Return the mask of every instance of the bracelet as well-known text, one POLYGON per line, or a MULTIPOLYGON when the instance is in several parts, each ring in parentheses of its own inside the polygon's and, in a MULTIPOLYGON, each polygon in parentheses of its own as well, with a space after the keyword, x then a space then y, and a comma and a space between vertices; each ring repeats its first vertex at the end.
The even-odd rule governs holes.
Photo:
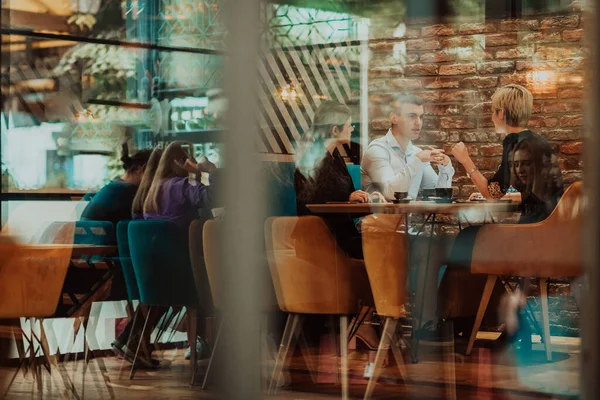
POLYGON ((477 167, 474 167, 472 170, 466 173, 467 177, 470 179, 472 174, 478 170, 477 167))

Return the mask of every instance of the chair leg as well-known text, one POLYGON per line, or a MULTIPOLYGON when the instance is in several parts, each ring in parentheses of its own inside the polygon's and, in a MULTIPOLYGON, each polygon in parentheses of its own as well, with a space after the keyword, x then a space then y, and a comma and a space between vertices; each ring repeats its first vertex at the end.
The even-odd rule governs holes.
POLYGON ((383 362, 390 347, 390 343, 394 334, 398 321, 398 320, 391 318, 386 318, 381 338, 375 359, 373 371, 368 383, 364 398, 364 400, 370 399, 371 396, 381 372, 383 362))
POLYGON ((303 318, 303 316, 298 314, 289 314, 278 353, 270 383, 269 385, 268 394, 274 394, 282 377, 284 364, 289 352, 293 348, 296 336, 295 332, 301 329, 303 318))
POLYGON ((145 320, 140 337, 138 341, 137 347, 131 369, 129 380, 133 379, 135 371, 136 361, 137 363, 137 357, 141 347, 146 329, 148 321, 153 310, 153 307, 149 307, 146 316, 145 320))
POLYGON ((198 357, 196 344, 197 338, 197 319, 198 313, 197 309, 193 308, 188 308, 189 325, 190 336, 192 340, 190 344, 191 355, 190 359, 191 365, 191 376, 190 385, 193 386, 195 385, 196 373, 198 357))
POLYGON ((312 383, 316 383, 317 381, 316 373, 319 366, 314 361, 314 357, 309 345, 304 334, 299 330, 297 332, 297 339, 299 342, 299 346, 301 350, 304 359, 307 366, 312 383))
POLYGON ((496 281, 498 277, 495 275, 489 275, 486 282, 483 292, 479 307, 475 321, 465 354, 470 355, 478 332, 485 313, 495 285, 496 281))
POLYGON ((549 322, 549 316, 548 293, 548 286, 546 278, 540 278, 539 282, 541 302, 543 327, 544 343, 547 361, 552 361, 552 355, 551 340, 549 322))
MULTIPOLYGON (((329 332, 330 346, 332 350, 333 356, 337 357, 338 353, 337 336, 335 326, 336 325, 334 316, 330 316, 329 321, 329 332)), ((334 376, 334 384, 337 385, 339 384, 339 374, 336 369, 334 376)))
POLYGON ((211 354, 207 367, 202 385, 202 390, 206 389, 209 376, 211 372, 215 355, 224 323, 226 317, 222 317, 218 327, 211 354))
POLYGON ((340 339, 341 369, 342 393, 342 399, 347 400, 349 395, 348 394, 348 336, 347 332, 348 324, 348 315, 340 315, 340 339))
MULTIPOLYGON (((46 361, 49 365, 53 366, 56 372, 59 385, 65 391, 60 394, 68 398, 68 393, 71 392, 77 399, 78 396, 74 386, 70 380, 65 370, 66 381, 63 376, 56 355, 51 356, 47 337, 45 329, 43 325, 43 320, 40 320, 40 334, 41 344, 44 354, 46 361)), ((52 373, 50 372, 50 373, 52 377, 52 373)))
MULTIPOLYGON (((394 329, 394 335, 390 344, 394 358, 396 362, 400 376, 406 384, 408 380, 408 375, 401 350, 400 346, 401 338, 394 329)), ((399 320, 395 320, 396 322, 396 327, 398 327, 399 320)))
MULTIPOLYGON (((141 308, 142 307, 138 306, 133 313, 132 325, 130 331, 125 347, 126 347, 128 351, 130 348, 132 339, 136 331, 136 327, 139 314, 141 313, 141 308)), ((123 357, 119 370, 119 378, 121 377, 122 371, 126 361, 125 357, 123 357)))

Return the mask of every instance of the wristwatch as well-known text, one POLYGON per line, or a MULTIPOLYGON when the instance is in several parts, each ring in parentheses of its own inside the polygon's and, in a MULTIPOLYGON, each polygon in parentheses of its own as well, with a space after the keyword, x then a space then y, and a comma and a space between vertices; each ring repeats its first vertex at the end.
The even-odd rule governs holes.
POLYGON ((472 170, 467 172, 466 174, 469 179, 470 179, 472 174, 478 170, 477 167, 474 167, 472 170))

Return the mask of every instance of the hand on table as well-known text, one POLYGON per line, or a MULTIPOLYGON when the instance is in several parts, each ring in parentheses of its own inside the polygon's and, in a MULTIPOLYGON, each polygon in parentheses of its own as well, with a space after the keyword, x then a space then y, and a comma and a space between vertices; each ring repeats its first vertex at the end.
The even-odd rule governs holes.
POLYGON ((350 202, 369 203, 370 203, 370 197, 369 193, 366 192, 361 190, 357 190, 350 195, 349 200, 350 202))

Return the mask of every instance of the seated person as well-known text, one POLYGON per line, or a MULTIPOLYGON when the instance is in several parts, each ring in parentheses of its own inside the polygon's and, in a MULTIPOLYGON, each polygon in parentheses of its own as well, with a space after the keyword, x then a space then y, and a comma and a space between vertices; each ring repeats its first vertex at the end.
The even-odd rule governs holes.
MULTIPOLYGON (((306 205, 312 203, 325 203, 335 201, 346 201, 366 203, 371 201, 371 197, 368 193, 361 190, 356 190, 345 162, 340 151, 346 145, 350 143, 351 134, 354 129, 351 124, 351 111, 347 106, 333 101, 325 101, 320 105, 315 114, 311 130, 305 133, 300 150, 301 157, 297 163, 294 175, 294 186, 297 198, 297 214, 300 216, 312 214, 306 205)), ((341 249, 353 258, 363 259, 362 239, 358 228, 352 216, 345 214, 321 216, 324 220, 333 234, 341 249)), ((372 326, 362 324, 355 335, 371 349, 377 349, 379 339, 372 326)), ((313 332, 322 326, 318 318, 312 318, 313 332)), ((385 201, 380 194, 375 193, 374 197, 381 201, 385 201)))
MULTIPOLYGON (((561 175, 556 156, 552 154, 552 148, 544 138, 527 129, 527 124, 532 114, 533 96, 525 87, 518 85, 506 85, 496 91, 492 98, 492 118, 497 132, 507 134, 503 141, 503 152, 501 164, 493 177, 488 180, 477 168, 469 156, 463 143, 458 143, 451 152, 463 166, 478 189, 481 195, 487 199, 496 199, 507 197, 520 202, 521 215, 518 223, 532 223, 542 221, 552 212, 563 192, 561 175), (512 189, 518 190, 518 193, 511 193, 512 189)), ((438 317, 454 319, 455 331, 468 336, 475 317, 486 280, 485 275, 475 275, 470 273, 471 257, 479 226, 472 226, 461 231, 456 240, 447 269, 440 286, 438 317)), ((501 298, 506 292, 501 284, 497 283, 489 303, 488 310, 497 310, 501 298)))
POLYGON ((112 180, 93 196, 83 211, 81 220, 111 221, 115 227, 119 221, 131 219, 131 210, 133 201, 143 176, 145 168, 151 154, 151 150, 141 150, 130 156, 127 142, 122 143, 122 154, 121 159, 125 173, 122 177, 116 178, 112 180))
POLYGON ((187 232, 189 226, 193 220, 203 216, 210 219, 210 211, 215 205, 216 190, 214 185, 216 166, 204 156, 198 164, 189 153, 191 145, 181 141, 171 142, 164 151, 159 163, 153 180, 144 203, 143 212, 144 219, 170 219, 187 232), (210 185, 204 185, 200 180, 202 172, 209 173, 210 185), (195 179, 191 178, 189 174, 195 174, 195 179))
MULTIPOLYGON (((363 155, 361 170, 364 185, 367 191, 380 190, 387 199, 394 199, 394 192, 408 192, 409 198, 416 199, 420 189, 450 188, 455 171, 448 156, 438 149, 430 150, 422 150, 411 142, 419 138, 423 123, 424 108, 422 99, 412 94, 399 94, 393 103, 394 109, 389 116, 391 127, 385 136, 372 141, 363 155), (439 175, 434 170, 432 163, 438 167, 439 175)), ((411 265, 415 266, 417 287, 425 290, 424 306, 418 305, 422 312, 425 332, 428 336, 440 334, 439 326, 434 324, 435 316, 438 275, 441 267, 447 257, 449 244, 444 240, 434 240, 429 258, 429 240, 412 240, 411 257, 411 265), (420 264, 421 260, 429 260, 429 269, 425 283, 425 268, 420 264)), ((420 304, 421 297, 419 288, 417 295, 420 304)))
POLYGON ((424 111, 422 98, 409 94, 400 94, 394 102, 394 111, 389 114, 391 126, 386 135, 371 142, 363 155, 361 169, 363 185, 368 193, 378 189, 386 199, 394 199, 394 192, 408 192, 409 197, 416 199, 419 189, 447 188, 451 187, 454 170, 449 158, 440 149, 430 150, 422 150, 411 142, 418 139, 422 128, 424 111), (437 165, 439 176, 431 166, 432 162, 437 165))

